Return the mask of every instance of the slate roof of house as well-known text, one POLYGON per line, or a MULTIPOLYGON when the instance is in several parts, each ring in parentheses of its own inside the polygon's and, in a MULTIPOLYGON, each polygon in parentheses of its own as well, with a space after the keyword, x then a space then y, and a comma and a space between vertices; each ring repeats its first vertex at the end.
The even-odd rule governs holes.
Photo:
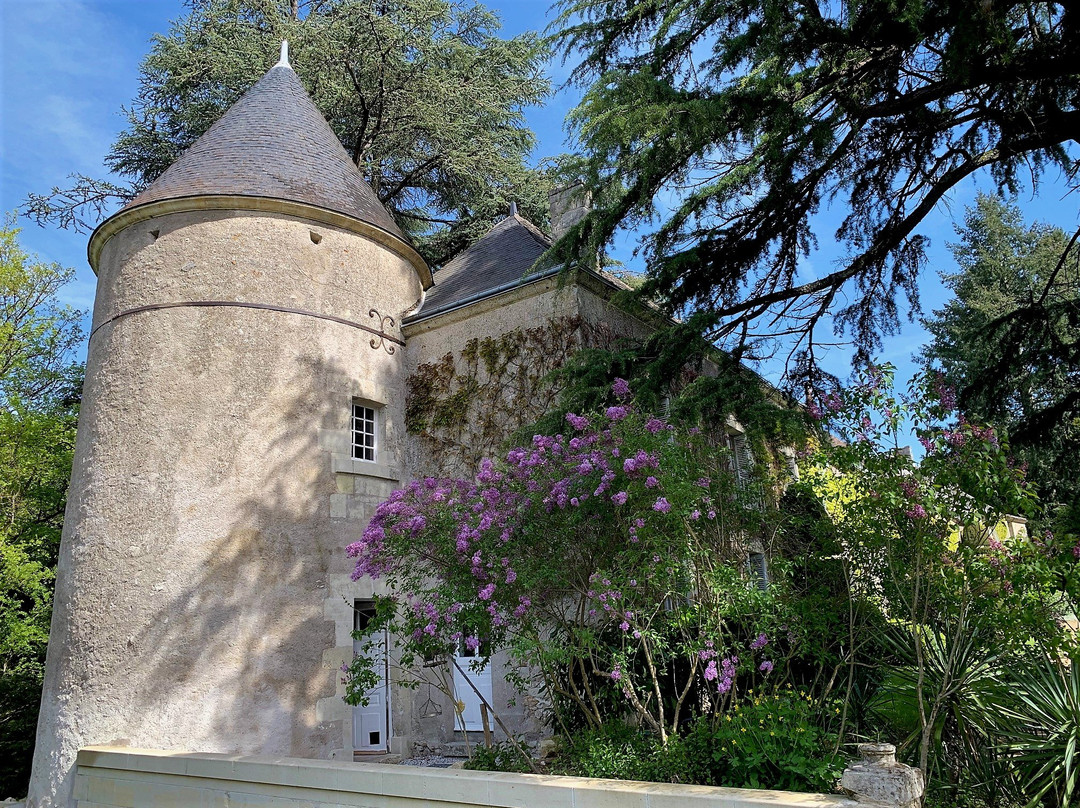
POLYGON ((498 223, 477 242, 453 258, 434 274, 434 286, 428 290, 421 310, 411 318, 429 316, 434 313, 446 310, 527 279, 526 275, 534 275, 552 267, 543 266, 538 270, 533 270, 534 264, 552 244, 552 240, 534 225, 514 212, 498 223))
POLYGON ((132 200, 125 209, 156 201, 206 195, 233 195, 259 197, 299 202, 334 211, 375 226, 403 240, 403 234, 360 173, 290 67, 279 63, 260 79, 171 166, 145 190, 132 200))

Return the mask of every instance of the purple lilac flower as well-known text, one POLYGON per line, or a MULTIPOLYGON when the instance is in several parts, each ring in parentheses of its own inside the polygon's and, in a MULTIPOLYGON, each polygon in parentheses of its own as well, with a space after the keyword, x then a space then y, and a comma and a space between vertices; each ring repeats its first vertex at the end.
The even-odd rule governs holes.
POLYGON ((628 498, 628 495, 626 491, 620 491, 615 494, 611 497, 611 501, 618 505, 622 505, 626 503, 628 498))
POLYGON ((584 430, 588 425, 588 420, 586 417, 577 415, 572 413, 567 413, 565 417, 567 422, 573 427, 578 430, 584 430))
POLYGON ((613 384, 612 389, 613 394, 620 400, 625 400, 629 399, 631 392, 629 384, 625 379, 620 378, 616 378, 613 384))
POLYGON ((480 640, 476 637, 470 636, 465 639, 465 644, 466 648, 470 650, 474 650, 478 649, 480 645, 480 640))
POLYGON ((759 667, 759 670, 767 675, 767 674, 771 673, 774 668, 774 664, 768 660, 764 660, 759 667))
POLYGON ((608 419, 612 421, 618 421, 627 417, 628 411, 626 407, 622 406, 614 406, 606 409, 605 414, 608 419))
POLYGON ((913 507, 905 511, 905 515, 913 519, 919 519, 926 518, 927 513, 924 507, 920 504, 915 504, 913 507))
POLYGON ((656 434, 664 429, 667 425, 661 420, 652 416, 646 423, 645 428, 652 434, 656 434))
POLYGON ((655 476, 649 476, 646 480, 645 484, 647 488, 654 488, 658 486, 659 482, 655 476))
POLYGON ((497 586, 493 583, 489 583, 479 591, 478 596, 480 600, 488 601, 492 597, 497 586))
POLYGON ((706 668, 704 674, 704 678, 708 681, 713 681, 717 678, 718 674, 717 664, 715 660, 710 660, 706 668))
POLYGON ((615 681, 619 681, 622 677, 622 673, 619 665, 615 665, 610 674, 610 678, 615 681))
POLYGON ((761 633, 751 642, 750 646, 752 650, 759 650, 769 643, 766 633, 761 633))
POLYGON ((629 623, 625 621, 624 621, 619 624, 619 628, 624 632, 628 631, 630 627, 629 623))
POLYGON ((665 513, 670 512, 672 505, 663 497, 659 497, 652 507, 653 510, 658 512, 665 513))

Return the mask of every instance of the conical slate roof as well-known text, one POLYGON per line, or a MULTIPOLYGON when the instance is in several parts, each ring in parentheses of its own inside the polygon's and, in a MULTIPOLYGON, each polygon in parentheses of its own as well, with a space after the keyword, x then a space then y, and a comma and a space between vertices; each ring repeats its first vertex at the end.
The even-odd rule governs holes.
POLYGON ((148 203, 188 197, 215 195, 260 197, 302 203, 337 212, 382 229, 404 240, 403 234, 360 173, 288 64, 280 62, 259 80, 171 166, 145 190, 125 206, 125 210, 148 203))
POLYGON ((467 249, 457 255, 435 273, 433 287, 428 290, 422 309, 413 317, 420 317, 443 311, 501 290, 515 283, 530 280, 530 276, 548 267, 534 269, 534 265, 552 244, 551 240, 534 225, 519 215, 515 211, 495 225, 489 232, 467 249))

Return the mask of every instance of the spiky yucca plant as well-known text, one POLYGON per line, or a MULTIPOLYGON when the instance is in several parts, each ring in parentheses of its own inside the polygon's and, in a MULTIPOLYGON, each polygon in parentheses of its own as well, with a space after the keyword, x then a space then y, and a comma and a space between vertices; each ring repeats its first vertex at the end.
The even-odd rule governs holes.
POLYGON ((1080 798, 1078 779, 1080 736, 1080 670, 1075 659, 1061 661, 1046 658, 1043 662, 1011 671, 1006 679, 1014 688, 1007 704, 1002 704, 1003 730, 1008 728, 1008 739, 1002 745, 1003 750, 1011 756, 1018 774, 1019 797, 1029 808, 1048 804, 1064 808, 1075 805, 1080 798))

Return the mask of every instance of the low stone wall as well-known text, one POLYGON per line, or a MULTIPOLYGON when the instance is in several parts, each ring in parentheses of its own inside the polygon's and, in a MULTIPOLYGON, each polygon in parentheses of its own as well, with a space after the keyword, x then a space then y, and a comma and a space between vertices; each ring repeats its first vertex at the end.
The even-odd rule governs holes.
POLYGON ((83 748, 78 755, 75 794, 80 808, 247 808, 404 808, 464 806, 471 808, 746 808, 853 808, 857 803, 834 795, 633 782, 566 777, 492 773, 287 758, 272 758, 105 747, 83 748))

